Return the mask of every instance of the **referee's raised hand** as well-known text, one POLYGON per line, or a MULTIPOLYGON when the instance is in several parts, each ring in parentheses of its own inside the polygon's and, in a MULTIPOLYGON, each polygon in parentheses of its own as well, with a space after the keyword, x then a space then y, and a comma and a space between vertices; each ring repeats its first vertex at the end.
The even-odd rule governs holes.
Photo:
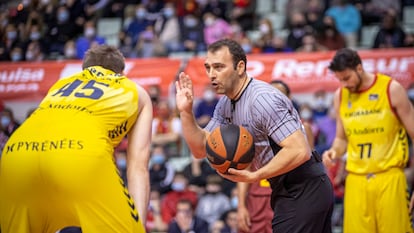
POLYGON ((176 90, 176 104, 179 112, 192 112, 193 102, 194 98, 193 85, 191 80, 189 76, 183 72, 182 71, 179 75, 179 79, 175 82, 176 90))

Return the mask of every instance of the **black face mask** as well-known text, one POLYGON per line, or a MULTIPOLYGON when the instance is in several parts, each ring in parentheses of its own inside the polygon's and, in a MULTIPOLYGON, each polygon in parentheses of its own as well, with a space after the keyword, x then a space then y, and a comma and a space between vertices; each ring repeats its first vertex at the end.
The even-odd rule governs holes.
POLYGON ((388 34, 393 34, 394 33, 394 29, 392 28, 388 29, 384 29, 384 31, 388 34))
POLYGON ((205 191, 206 194, 215 195, 219 193, 219 191, 205 191))
POLYGON ((159 100, 158 96, 152 96, 150 97, 152 102, 158 102, 158 98, 159 100))
POLYGON ((305 27, 305 24, 303 23, 296 23, 298 24, 294 24, 291 26, 295 29, 300 29, 305 27))

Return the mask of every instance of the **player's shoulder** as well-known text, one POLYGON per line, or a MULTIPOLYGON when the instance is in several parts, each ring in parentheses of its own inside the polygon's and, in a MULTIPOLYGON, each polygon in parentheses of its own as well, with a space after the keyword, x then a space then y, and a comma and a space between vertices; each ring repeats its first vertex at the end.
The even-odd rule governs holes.
POLYGON ((375 73, 376 77, 379 81, 379 83, 381 83, 389 89, 390 94, 397 91, 405 90, 405 89, 401 83, 397 80, 388 75, 381 73, 375 73))

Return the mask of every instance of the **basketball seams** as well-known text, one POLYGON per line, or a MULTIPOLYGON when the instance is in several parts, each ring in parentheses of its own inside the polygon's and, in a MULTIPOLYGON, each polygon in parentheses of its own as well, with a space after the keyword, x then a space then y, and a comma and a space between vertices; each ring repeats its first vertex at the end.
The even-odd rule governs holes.
POLYGON ((230 125, 222 125, 212 131, 207 139, 206 144, 207 159, 212 167, 221 173, 226 173, 228 168, 243 169, 249 166, 254 156, 254 144, 253 137, 247 129, 241 126, 232 124, 230 125))
POLYGON ((236 151, 235 151, 234 155, 236 156, 232 159, 235 162, 241 163, 244 162, 248 162, 249 153, 251 153, 252 145, 254 146, 253 140, 250 134, 245 128, 239 127, 239 133, 236 151))
POLYGON ((238 161, 234 159, 234 157, 237 151, 239 143, 240 132, 240 128, 236 125, 230 124, 231 125, 226 125, 221 127, 220 129, 221 137, 219 137, 223 140, 223 144, 226 151, 226 155, 225 157, 227 160, 236 162, 238 161))

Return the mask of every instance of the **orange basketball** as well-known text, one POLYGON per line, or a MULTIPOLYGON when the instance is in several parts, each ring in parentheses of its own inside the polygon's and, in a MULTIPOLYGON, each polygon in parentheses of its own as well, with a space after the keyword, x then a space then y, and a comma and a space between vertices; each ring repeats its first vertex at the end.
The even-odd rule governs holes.
POLYGON ((212 131, 207 139, 206 147, 207 153, 207 158, 213 168, 222 173, 227 173, 228 168, 245 169, 250 164, 254 157, 254 152, 255 150, 253 138, 247 129, 241 126, 231 124, 218 127, 212 131))

